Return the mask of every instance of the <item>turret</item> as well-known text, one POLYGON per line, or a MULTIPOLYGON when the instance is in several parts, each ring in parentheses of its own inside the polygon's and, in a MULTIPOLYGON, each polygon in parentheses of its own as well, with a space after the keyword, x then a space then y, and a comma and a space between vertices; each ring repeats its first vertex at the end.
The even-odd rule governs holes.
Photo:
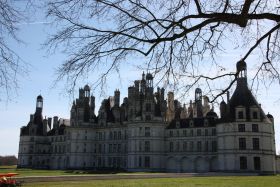
POLYGON ((269 120, 270 120, 273 125, 274 123, 274 117, 270 114, 269 113, 266 115, 269 120))
POLYGON ((142 76, 141 85, 140 92, 143 94, 145 94, 146 90, 146 86, 145 73, 143 72, 142 76))
POLYGON ((43 98, 40 94, 37 98, 36 105, 36 111, 39 110, 41 111, 39 112, 42 112, 43 106, 43 98))
POLYGON ((42 115, 43 105, 43 98, 40 94, 37 98, 36 103, 36 110, 34 116, 34 123, 39 125, 40 124, 42 123, 43 119, 42 115))
POLYGON ((146 78, 147 83, 147 87, 152 88, 153 88, 153 77, 151 73, 147 73, 146 78))
POLYGON ((81 87, 79 90, 79 99, 83 98, 84 96, 84 91, 81 87))
POLYGON ((90 87, 87 85, 85 85, 84 90, 84 96, 87 98, 91 97, 90 96, 90 87))
POLYGON ((245 61, 243 60, 239 60, 241 61, 237 62, 236 66, 236 70, 238 74, 238 77, 241 78, 246 78, 247 76, 247 66, 245 61))
POLYGON ((196 88, 195 91, 195 98, 196 112, 196 116, 194 117, 199 117, 197 118, 203 117, 202 104, 202 92, 200 88, 196 88))

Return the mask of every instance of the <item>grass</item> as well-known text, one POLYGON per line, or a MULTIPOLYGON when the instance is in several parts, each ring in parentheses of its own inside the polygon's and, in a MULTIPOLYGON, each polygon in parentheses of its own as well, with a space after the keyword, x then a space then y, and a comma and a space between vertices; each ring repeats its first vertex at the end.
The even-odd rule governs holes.
POLYGON ((46 186, 51 187, 65 187, 63 186, 72 187, 162 187, 207 187, 267 187, 276 187, 280 186, 280 176, 237 176, 231 177, 233 176, 227 177, 199 177, 177 178, 168 178, 146 179, 131 179, 109 180, 101 180, 79 181, 52 182, 28 183, 24 184, 24 186, 31 187, 39 186, 42 187, 46 186))
POLYGON ((15 166, 0 166, 0 173, 19 173, 19 176, 50 176, 67 175, 77 175, 84 174, 82 175, 91 174, 91 175, 96 173, 93 173, 93 172, 85 170, 86 171, 80 170, 51 170, 35 169, 19 168, 19 169, 15 166))
MULTIPOLYGON (((33 187, 37 186, 64 187, 125 187, 186 187, 204 187, 208 186, 213 187, 264 187, 280 187, 280 174, 275 176, 231 176, 215 177, 196 177, 174 178, 162 178, 140 179, 126 179, 98 180, 88 180, 74 181, 52 182, 46 182, 26 183, 22 186, 33 187)), ((24 169, 17 169, 16 166, 0 166, 0 173, 16 172, 20 174, 20 176, 51 176, 64 175, 87 174, 99 174, 88 171, 72 170, 46 170, 24 169)), ((140 173, 117 173, 117 175, 127 175, 148 174, 142 172, 140 173)))
MULTIPOLYGON (((21 168, 17 169, 16 165, 12 166, 0 166, 0 173, 19 173, 19 177, 30 176, 49 176, 68 175, 94 175, 107 174, 126 175, 137 175, 146 174, 149 172, 137 172, 133 173, 123 172, 109 172, 104 171, 99 172, 88 170, 49 170, 33 169, 21 168)), ((155 173, 149 173, 152 174, 157 174, 155 173)))

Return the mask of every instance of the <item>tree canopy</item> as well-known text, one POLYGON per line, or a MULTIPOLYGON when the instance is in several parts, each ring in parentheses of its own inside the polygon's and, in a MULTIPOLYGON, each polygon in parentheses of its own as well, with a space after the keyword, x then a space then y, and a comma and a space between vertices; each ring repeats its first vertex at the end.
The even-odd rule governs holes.
POLYGON ((102 71, 96 84, 103 83, 109 73, 114 70, 118 71, 127 60, 136 56, 143 58, 142 67, 157 77, 157 79, 171 85, 180 85, 184 92, 201 81, 211 82, 215 81, 226 80, 226 84, 224 84, 216 90, 212 90, 212 101, 223 94, 233 85, 239 72, 226 68, 226 62, 221 62, 220 57, 228 45, 241 49, 239 61, 246 61, 256 50, 260 57, 255 64, 256 69, 253 82, 262 79, 279 82, 280 40, 279 36, 280 20, 280 3, 276 0, 215 0, 211 1, 203 0, 175 0, 169 1, 147 0, 51 0, 47 4, 48 10, 47 14, 54 22, 59 30, 50 37, 46 43, 50 50, 56 50, 59 46, 70 56, 58 69, 60 79, 66 78, 71 85, 70 89, 76 85, 77 78, 89 72, 100 72, 100 66, 102 71), (201 71, 206 66, 212 67, 211 72, 207 70, 201 71), (203 63, 207 58, 211 63, 203 63))
POLYGON ((0 3, 0 101, 5 100, 10 100, 14 94, 17 90, 18 86, 19 76, 24 75, 27 71, 27 63, 24 62, 14 49, 10 47, 9 43, 12 39, 18 42, 22 42, 18 37, 19 23, 26 18, 23 12, 18 9, 12 1, 6 0, 1 0, 0 3))

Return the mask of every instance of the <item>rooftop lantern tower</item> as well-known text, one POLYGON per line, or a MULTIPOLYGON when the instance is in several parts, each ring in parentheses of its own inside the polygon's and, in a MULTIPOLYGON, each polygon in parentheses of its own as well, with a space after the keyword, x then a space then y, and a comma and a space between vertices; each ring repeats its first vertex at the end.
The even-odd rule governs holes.
POLYGON ((195 101, 196 109, 197 117, 203 117, 202 104, 202 90, 200 88, 196 88, 195 91, 195 101))
POLYGON ((43 97, 40 95, 39 95, 36 100, 36 110, 34 116, 34 123, 37 124, 41 124, 43 119, 42 115, 43 105, 43 97))

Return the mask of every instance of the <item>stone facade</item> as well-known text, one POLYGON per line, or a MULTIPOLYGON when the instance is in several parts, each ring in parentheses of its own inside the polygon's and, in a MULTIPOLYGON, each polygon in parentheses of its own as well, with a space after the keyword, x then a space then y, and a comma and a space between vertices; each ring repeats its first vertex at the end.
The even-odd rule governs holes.
POLYGON ((265 115, 260 105, 256 100, 247 86, 246 67, 246 62, 239 62, 237 66, 238 76, 236 89, 231 97, 220 103, 220 117, 214 112, 214 108, 209 105, 209 99, 202 95, 201 89, 196 88, 194 101, 190 101, 188 107, 174 99, 174 93, 170 92, 166 94, 164 88, 158 88, 154 93, 153 82, 153 77, 150 73, 142 75, 142 79, 135 81, 133 86, 128 88, 128 97, 124 98, 121 105, 120 98, 120 91, 116 90, 113 96, 103 100, 96 116, 95 111, 95 98, 90 93, 90 89, 88 85, 79 90, 79 96, 73 103, 70 113, 70 120, 54 118, 43 119, 42 115, 43 103, 42 95, 37 97, 36 110, 30 117, 29 123, 21 128, 18 159, 18 167, 35 168, 64 169, 122 170, 129 171, 193 172, 207 172, 211 171, 234 172, 252 172, 272 174, 276 173, 276 160, 275 147, 274 126, 273 115, 265 115))

